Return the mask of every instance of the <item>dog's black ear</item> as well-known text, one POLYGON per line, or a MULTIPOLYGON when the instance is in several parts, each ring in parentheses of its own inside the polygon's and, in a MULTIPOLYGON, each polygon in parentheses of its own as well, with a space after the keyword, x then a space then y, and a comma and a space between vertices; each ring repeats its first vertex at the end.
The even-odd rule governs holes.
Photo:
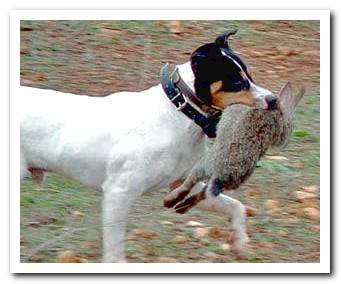
POLYGON ((235 30, 228 31, 225 33, 221 35, 220 35, 216 38, 215 43, 220 47, 230 48, 229 47, 228 43, 228 39, 231 35, 235 35, 236 34, 238 30, 237 29, 233 29, 235 30))

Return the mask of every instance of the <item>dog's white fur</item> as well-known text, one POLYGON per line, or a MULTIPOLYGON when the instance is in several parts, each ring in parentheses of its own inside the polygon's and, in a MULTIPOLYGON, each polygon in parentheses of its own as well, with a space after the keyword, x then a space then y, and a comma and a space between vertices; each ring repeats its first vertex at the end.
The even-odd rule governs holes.
MULTIPOLYGON (((79 181, 86 185, 103 191, 103 262, 118 262, 125 261, 124 247, 127 218, 130 207, 143 192, 168 187, 170 183, 185 177, 193 166, 206 151, 206 138, 198 126, 175 108, 163 92, 161 84, 141 92, 121 92, 105 97, 80 96, 49 90, 21 87, 21 178, 28 174, 30 168, 41 169, 62 174, 79 181)), ((220 212, 231 218, 234 231, 233 248, 237 251, 243 251, 246 241, 246 227, 244 206, 238 201, 222 194, 217 197, 209 197, 199 204, 199 208, 220 212)), ((189 85, 193 87, 194 76, 188 63, 179 66, 180 74, 189 85)), ((260 99, 270 92, 253 85, 253 91, 260 99)))

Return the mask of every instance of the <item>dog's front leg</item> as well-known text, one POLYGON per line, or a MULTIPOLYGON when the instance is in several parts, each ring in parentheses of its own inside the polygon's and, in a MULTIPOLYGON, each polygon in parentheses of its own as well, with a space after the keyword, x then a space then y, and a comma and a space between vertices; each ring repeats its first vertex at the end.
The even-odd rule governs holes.
POLYGON ((106 182, 103 187, 103 202, 102 206, 103 224, 103 262, 126 262, 124 248, 125 250, 125 241, 126 227, 129 209, 138 197, 136 195, 137 191, 130 190, 117 185, 118 183, 106 182))

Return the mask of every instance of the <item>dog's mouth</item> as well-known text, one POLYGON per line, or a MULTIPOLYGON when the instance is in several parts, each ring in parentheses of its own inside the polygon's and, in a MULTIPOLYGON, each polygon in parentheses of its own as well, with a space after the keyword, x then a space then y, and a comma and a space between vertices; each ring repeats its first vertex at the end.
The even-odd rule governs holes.
POLYGON ((261 109, 267 109, 271 110, 276 108, 278 104, 278 97, 269 90, 258 86, 254 84, 250 84, 250 92, 252 96, 255 101, 256 108, 261 109))
POLYGON ((272 95, 267 95, 261 98, 257 98, 256 101, 256 108, 261 109, 269 110, 273 110, 277 108, 278 106, 278 98, 276 95, 270 94, 272 95))

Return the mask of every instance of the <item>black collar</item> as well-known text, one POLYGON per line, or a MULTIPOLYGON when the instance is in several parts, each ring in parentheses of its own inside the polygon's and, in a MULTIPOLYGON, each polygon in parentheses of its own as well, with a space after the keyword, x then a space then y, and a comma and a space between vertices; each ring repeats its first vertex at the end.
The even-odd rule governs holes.
POLYGON ((176 109, 184 113, 188 117, 201 127, 204 133, 210 138, 216 137, 216 127, 220 119, 221 114, 221 110, 215 108, 210 106, 205 105, 195 94, 192 90, 183 80, 178 72, 178 67, 171 68, 168 63, 164 66, 163 66, 160 72, 160 79, 163 89, 167 96, 170 100, 176 107, 176 109), (203 107, 208 111, 204 112, 202 108, 203 107))

